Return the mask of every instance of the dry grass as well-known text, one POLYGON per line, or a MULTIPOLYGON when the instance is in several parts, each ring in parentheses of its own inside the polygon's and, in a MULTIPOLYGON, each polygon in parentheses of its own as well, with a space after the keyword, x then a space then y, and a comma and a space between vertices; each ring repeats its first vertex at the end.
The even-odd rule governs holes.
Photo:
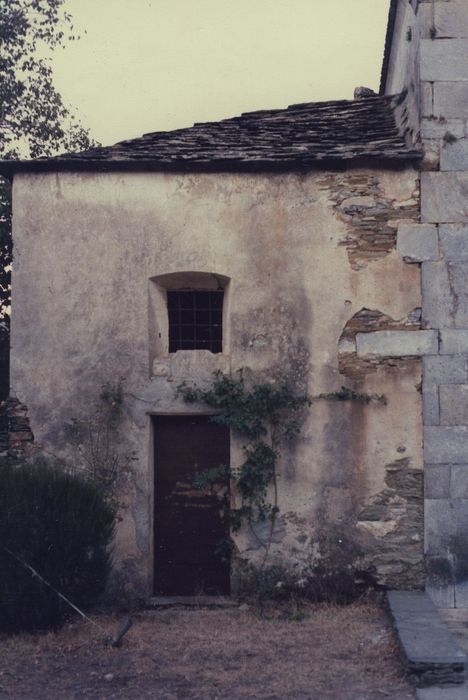
MULTIPOLYGON (((326 700, 402 700, 414 698, 414 692, 402 676, 396 645, 386 614, 378 602, 365 602, 343 607, 316 605, 298 611, 273 606, 261 618, 254 609, 200 610, 170 610, 140 613, 119 650, 103 645, 102 634, 88 623, 75 622, 56 634, 21 635, 0 639, 0 699, 5 700, 108 700, 113 699, 142 700, 146 698, 172 700, 181 698, 226 699, 257 698, 275 700, 299 699, 326 700)), ((111 636, 116 626, 116 618, 101 616, 94 618, 111 636)))

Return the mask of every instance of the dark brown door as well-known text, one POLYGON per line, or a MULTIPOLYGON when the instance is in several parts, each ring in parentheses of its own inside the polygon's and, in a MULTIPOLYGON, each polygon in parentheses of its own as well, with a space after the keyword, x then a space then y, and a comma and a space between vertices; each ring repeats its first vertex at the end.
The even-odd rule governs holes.
POLYGON ((157 416, 154 420, 155 485, 154 540, 154 595, 207 595, 228 594, 230 566, 227 546, 229 534, 228 501, 228 484, 226 480, 201 491, 193 487, 193 481, 196 474, 205 470, 229 464, 229 429, 210 421, 210 416, 157 416))

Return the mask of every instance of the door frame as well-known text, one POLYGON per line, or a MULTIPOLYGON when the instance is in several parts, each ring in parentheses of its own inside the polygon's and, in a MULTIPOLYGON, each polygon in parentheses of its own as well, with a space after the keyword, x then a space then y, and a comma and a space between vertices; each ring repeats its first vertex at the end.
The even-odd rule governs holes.
MULTIPOLYGON (((148 537, 149 539, 148 564, 149 568, 148 575, 148 584, 149 598, 154 597, 154 578, 155 556, 154 520, 155 504, 155 457, 154 450, 155 428, 155 418, 161 416, 180 417, 201 416, 211 416, 218 415, 219 411, 202 409, 197 411, 191 410, 186 411, 176 410, 147 411, 147 415, 149 419, 149 427, 148 436, 149 442, 148 447, 149 463, 148 484, 149 490, 148 499, 149 517, 148 521, 149 525, 148 537)), ((231 430, 229 440, 230 464, 232 456, 232 441, 231 430)))

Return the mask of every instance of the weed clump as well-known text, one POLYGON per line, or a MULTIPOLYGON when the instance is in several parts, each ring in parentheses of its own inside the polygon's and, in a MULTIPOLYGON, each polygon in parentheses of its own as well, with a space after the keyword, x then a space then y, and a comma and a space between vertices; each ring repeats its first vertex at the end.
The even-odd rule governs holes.
POLYGON ((293 571, 285 566, 275 565, 261 568, 247 565, 239 578, 238 591, 240 598, 257 603, 261 608, 265 603, 277 602, 328 603, 338 605, 346 605, 355 601, 371 590, 377 587, 368 575, 356 572, 351 569, 331 570, 325 565, 321 564, 310 565, 299 572, 293 571))

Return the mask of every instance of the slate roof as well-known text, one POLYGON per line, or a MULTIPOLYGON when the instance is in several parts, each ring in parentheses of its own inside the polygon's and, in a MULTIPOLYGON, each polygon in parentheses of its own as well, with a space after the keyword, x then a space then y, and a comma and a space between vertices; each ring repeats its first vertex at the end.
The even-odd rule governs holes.
POLYGON ((192 127, 165 132, 148 133, 139 138, 123 141, 108 147, 98 147, 83 152, 25 161, 0 162, 0 172, 6 173, 21 170, 122 170, 129 169, 162 170, 289 170, 313 168, 325 163, 346 163, 350 161, 386 160, 395 161, 416 159, 421 156, 420 151, 409 148, 396 125, 395 110, 400 100, 391 96, 377 96, 363 99, 297 104, 284 109, 256 111, 220 121, 196 124, 192 127))

